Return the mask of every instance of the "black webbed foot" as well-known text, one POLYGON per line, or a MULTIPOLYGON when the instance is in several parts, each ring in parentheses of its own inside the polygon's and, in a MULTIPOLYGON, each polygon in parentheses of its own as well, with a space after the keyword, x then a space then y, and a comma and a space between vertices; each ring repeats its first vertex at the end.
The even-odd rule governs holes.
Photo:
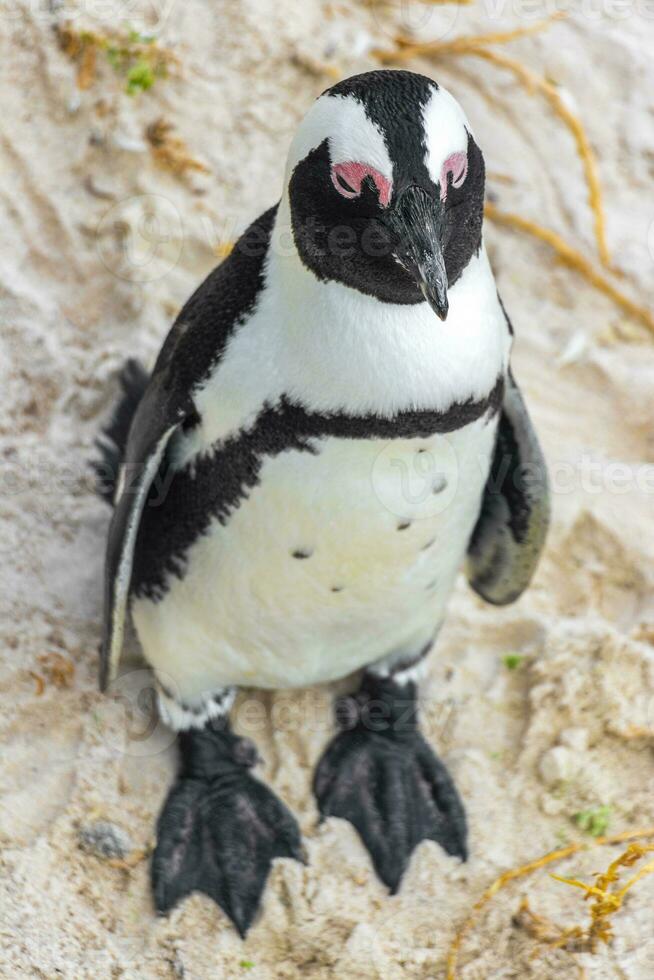
POLYGON ((448 771, 429 746, 417 728, 415 684, 400 686, 391 679, 383 679, 367 674, 357 695, 338 700, 336 707, 337 724, 343 729, 330 743, 319 763, 314 778, 314 790, 322 817, 334 816, 346 819, 354 825, 371 856, 378 875, 393 893, 397 890, 412 853, 419 842, 428 838, 440 844, 447 853, 467 859, 467 830, 464 808, 448 771))
POLYGON ((300 832, 295 820, 283 803, 262 783, 251 776, 247 770, 258 760, 253 742, 235 736, 223 722, 223 730, 192 730, 181 733, 179 737, 182 760, 181 771, 164 805, 157 824, 157 842, 151 865, 152 886, 157 910, 164 913, 190 892, 200 891, 211 897, 231 919, 241 936, 245 936, 255 917, 274 857, 290 857, 303 861, 300 832))

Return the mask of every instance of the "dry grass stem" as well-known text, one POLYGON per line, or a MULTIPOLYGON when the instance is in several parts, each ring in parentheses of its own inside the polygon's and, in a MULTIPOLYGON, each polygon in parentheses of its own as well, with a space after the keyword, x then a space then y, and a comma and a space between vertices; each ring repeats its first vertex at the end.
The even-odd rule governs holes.
MULTIPOLYGON (((448 953, 446 968, 446 980, 456 980, 460 953, 463 941, 476 923, 482 911, 495 895, 513 881, 525 877, 550 864, 564 859, 576 853, 600 846, 634 841, 654 837, 654 826, 648 829, 629 831, 607 837, 601 837, 592 842, 579 841, 558 849, 517 868, 508 870, 498 877, 483 893, 473 906, 469 914, 455 934, 448 953)), ((636 880, 627 884, 629 888, 636 880)))
POLYGON ((607 943, 613 938, 613 926, 611 918, 621 907, 626 894, 638 882, 654 871, 654 859, 648 862, 618 890, 613 890, 612 886, 618 883, 622 869, 632 867, 645 855, 654 851, 654 844, 645 845, 633 841, 624 853, 612 862, 606 872, 595 874, 595 884, 591 885, 575 879, 552 875, 555 880, 584 890, 586 899, 593 899, 590 909, 590 924, 586 930, 575 927, 565 930, 556 944, 565 947, 569 938, 575 940, 583 950, 594 953, 600 942, 607 943))
POLYGON ((502 211, 488 201, 485 206, 485 213, 488 218, 499 225, 518 229, 547 244, 565 265, 575 270, 595 288, 610 298, 622 309, 641 323, 654 334, 654 313, 633 301, 614 285, 600 272, 577 250, 572 247, 557 233, 517 214, 502 211))
POLYGON ((36 695, 41 696, 49 682, 59 689, 71 687, 75 672, 75 665, 69 658, 57 652, 39 655, 37 659, 43 674, 30 670, 29 674, 34 680, 36 684, 36 695))
POLYGON ((502 32, 488 33, 477 35, 463 35, 448 41, 415 42, 411 37, 401 34, 395 38, 398 48, 391 51, 377 50, 373 53, 383 61, 404 61, 417 56, 438 56, 450 54, 465 54, 497 44, 502 44, 544 31, 554 22, 561 19, 566 15, 562 12, 558 12, 531 25, 502 32))
POLYGON ((202 162, 191 156, 185 143, 180 137, 174 135, 174 125, 161 116, 148 126, 145 134, 155 160, 159 166, 180 177, 186 177, 190 172, 209 173, 210 169, 202 162))

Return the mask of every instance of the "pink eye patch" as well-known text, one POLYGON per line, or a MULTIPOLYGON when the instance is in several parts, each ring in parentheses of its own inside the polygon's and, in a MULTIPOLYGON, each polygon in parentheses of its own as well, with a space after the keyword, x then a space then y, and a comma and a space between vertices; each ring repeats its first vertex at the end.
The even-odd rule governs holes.
POLYGON ((331 177, 334 187, 343 197, 351 199, 360 196, 363 181, 367 176, 371 177, 377 189, 380 203, 382 207, 387 207, 390 201, 392 189, 392 183, 386 177, 373 167, 359 162, 335 163, 331 169, 331 177))
POLYGON ((456 188, 460 187, 465 180, 468 168, 468 161, 467 154, 462 152, 456 152, 447 157, 441 169, 440 182, 440 197, 442 201, 446 200, 448 188, 448 177, 452 175, 452 186, 456 188))

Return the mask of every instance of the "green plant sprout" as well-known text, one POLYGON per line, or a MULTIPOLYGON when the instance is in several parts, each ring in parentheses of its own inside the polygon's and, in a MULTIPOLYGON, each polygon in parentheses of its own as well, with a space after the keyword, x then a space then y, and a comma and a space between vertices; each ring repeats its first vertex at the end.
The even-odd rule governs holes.
POLYGON ((579 829, 593 837, 599 837, 605 835, 610 823, 611 815, 611 807, 608 805, 600 805, 580 812, 576 813, 573 818, 579 829))

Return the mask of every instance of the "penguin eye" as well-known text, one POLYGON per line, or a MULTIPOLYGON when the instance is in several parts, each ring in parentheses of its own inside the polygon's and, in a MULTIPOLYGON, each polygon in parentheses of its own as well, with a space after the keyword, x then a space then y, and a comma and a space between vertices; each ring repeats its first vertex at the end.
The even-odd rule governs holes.
POLYGON ((340 195, 348 199, 354 199, 361 195, 364 180, 368 180, 369 184, 376 190, 381 207, 388 207, 392 190, 392 181, 372 166, 356 161, 335 163, 331 168, 331 178, 333 186, 340 195))
POLYGON ((340 195, 349 199, 357 198, 361 194, 362 172, 361 165, 353 164, 336 164, 331 169, 331 178, 333 185, 340 195))
POLYGON ((335 176, 335 180, 338 184, 346 193, 356 196, 357 192, 349 185, 341 175, 337 173, 335 176))
POLYGON ((451 176, 451 187, 457 189, 462 186, 466 178, 468 169, 468 161, 467 154, 460 152, 452 154, 445 160, 441 169, 440 184, 440 195, 442 202, 446 199, 449 187, 449 179, 451 176))

